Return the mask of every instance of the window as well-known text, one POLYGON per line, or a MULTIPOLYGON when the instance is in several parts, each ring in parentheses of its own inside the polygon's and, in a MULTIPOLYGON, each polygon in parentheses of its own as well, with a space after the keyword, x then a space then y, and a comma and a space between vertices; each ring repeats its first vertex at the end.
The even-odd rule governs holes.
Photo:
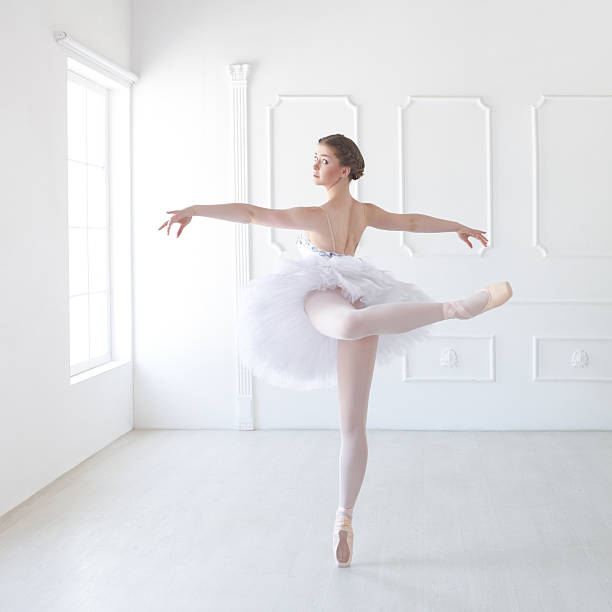
POLYGON ((109 89, 69 70, 67 74, 67 145, 69 262, 70 374, 74 375, 111 361, 111 334, 109 200, 109 89))
POLYGON ((70 385, 79 384, 103 372, 132 365, 132 271, 131 136, 131 89, 139 76, 89 49, 63 32, 57 31, 55 40, 66 49, 66 119, 67 189, 66 198, 68 254, 68 285, 69 336, 70 385))

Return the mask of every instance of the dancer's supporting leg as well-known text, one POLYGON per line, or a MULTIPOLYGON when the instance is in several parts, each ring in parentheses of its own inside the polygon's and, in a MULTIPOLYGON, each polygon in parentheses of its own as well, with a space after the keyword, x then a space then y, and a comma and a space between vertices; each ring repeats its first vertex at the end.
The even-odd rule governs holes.
POLYGON ((304 299, 304 308, 315 328, 323 334, 337 339, 354 340, 373 335, 406 332, 416 328, 449 318, 468 318, 477 314, 485 308, 489 296, 485 290, 478 291, 468 298, 451 302, 397 302, 372 305, 358 310, 336 289, 311 291, 304 299))
POLYGON ((369 398, 379 336, 373 335, 357 340, 338 340, 338 387, 340 428, 341 440, 339 463, 339 505, 337 511, 352 517, 354 506, 364 478, 368 456, 368 448, 366 434, 366 422, 369 398))

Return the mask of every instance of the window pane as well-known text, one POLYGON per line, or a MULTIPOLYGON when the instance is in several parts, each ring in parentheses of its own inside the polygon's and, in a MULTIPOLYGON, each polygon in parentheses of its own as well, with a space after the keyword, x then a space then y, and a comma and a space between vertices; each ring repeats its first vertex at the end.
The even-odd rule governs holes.
POLYGON ((107 276, 108 260, 107 231, 103 229, 89 228, 88 233, 89 276, 89 289, 91 292, 105 290, 108 288, 108 280, 107 276))
POLYGON ((67 148, 68 158, 81 161, 86 161, 86 135, 85 128, 86 124, 85 120, 86 114, 85 110, 86 98, 86 91, 85 87, 68 79, 67 82, 67 148))
POLYGON ((70 363, 71 365, 85 361, 89 359, 88 319, 88 296, 84 295, 70 298, 69 306, 70 316, 70 363))
POLYGON ((106 169, 93 166, 88 166, 88 183, 87 187, 88 195, 88 226, 106 228, 107 209, 106 202, 106 169))
POLYGON ((101 362, 110 353, 109 298, 110 283, 109 274, 108 179, 107 159, 108 141, 108 92, 95 83, 91 83, 84 77, 69 77, 67 97, 68 129, 68 211, 69 226, 70 356, 71 367, 86 368, 101 362))
POLYGON ((68 161, 68 207, 69 225, 86 227, 87 221, 86 215, 87 211, 86 207, 87 203, 86 174, 87 167, 84 164, 71 161, 68 161))
POLYGON ((108 294, 104 292, 102 293, 92 294, 90 297, 90 329, 91 349, 90 358, 92 359, 105 354, 109 351, 108 324, 108 294))
POLYGON ((87 89, 87 154, 89 163, 104 166, 106 154, 105 153, 106 145, 105 141, 106 123, 106 111, 105 96, 97 92, 87 89))
POLYGON ((81 293, 87 292, 88 288, 87 267, 87 228, 69 228, 69 295, 73 295, 81 293))

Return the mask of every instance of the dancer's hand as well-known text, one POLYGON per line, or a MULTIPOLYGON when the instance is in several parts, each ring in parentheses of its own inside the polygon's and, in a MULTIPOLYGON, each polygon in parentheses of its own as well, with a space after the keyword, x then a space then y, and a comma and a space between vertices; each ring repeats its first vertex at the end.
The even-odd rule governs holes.
POLYGON ((482 235, 487 231, 473 229, 466 226, 461 226, 459 230, 456 232, 460 239, 467 243, 471 249, 473 245, 469 241, 468 237, 472 237, 480 240, 484 246, 487 246, 487 237, 482 235))
POLYGON ((167 224, 168 228, 167 233, 169 235, 170 230, 172 223, 179 223, 180 227, 177 234, 177 238, 180 236, 185 226, 190 223, 193 215, 193 210, 191 207, 187 207, 187 208, 180 210, 167 211, 168 215, 174 213, 172 217, 168 220, 160 227, 157 229, 159 230, 163 229, 167 224))

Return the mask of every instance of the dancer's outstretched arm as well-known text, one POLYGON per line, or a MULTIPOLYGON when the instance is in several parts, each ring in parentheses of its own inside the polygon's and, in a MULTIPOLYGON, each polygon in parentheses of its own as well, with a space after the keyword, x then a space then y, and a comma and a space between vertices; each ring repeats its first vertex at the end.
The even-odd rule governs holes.
MULTIPOLYGON (((290 229, 298 229, 312 231, 325 231, 320 206, 298 206, 285 209, 271 209, 247 203, 227 203, 229 204, 193 205, 181 210, 166 211, 174 216, 157 229, 162 230, 166 225, 168 234, 173 223, 181 224, 176 237, 181 235, 184 228, 191 220, 193 216, 202 216, 226 220, 239 223, 251 223, 259 225, 290 229)), ((471 228, 454 221, 450 221, 416 213, 392 213, 370 203, 365 203, 367 225, 378 229, 415 232, 447 232, 454 231, 472 249, 472 244, 467 240, 470 236, 481 241, 487 247, 487 239, 484 235, 485 231, 471 228)))
POLYGON ((229 204, 193 205, 181 210, 165 211, 174 215, 159 228, 160 230, 167 226, 168 235, 172 224, 177 223, 181 226, 178 231, 177 238, 181 234, 184 228, 191 220, 193 216, 201 216, 231 221, 245 224, 250 223, 281 228, 319 231, 323 228, 322 212, 319 206, 298 206, 286 209, 271 209, 247 203, 227 203, 229 204))
POLYGON ((405 231, 421 233, 426 232, 456 232, 459 238, 472 248, 469 237, 479 240, 487 247, 487 238, 483 235, 487 231, 470 228, 458 222, 447 220, 416 213, 404 214, 392 213, 381 208, 374 204, 366 204, 368 220, 368 225, 377 228, 387 230, 405 231))

